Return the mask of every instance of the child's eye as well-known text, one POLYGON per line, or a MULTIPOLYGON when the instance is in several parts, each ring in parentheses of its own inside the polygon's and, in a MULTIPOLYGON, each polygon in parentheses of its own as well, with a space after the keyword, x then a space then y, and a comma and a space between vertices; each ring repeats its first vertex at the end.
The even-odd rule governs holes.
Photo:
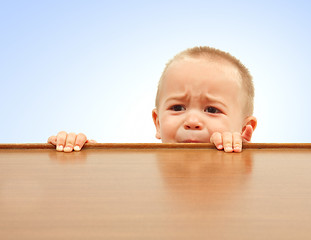
POLYGON ((175 105, 171 107, 170 106, 170 110, 175 111, 181 111, 185 110, 185 107, 181 105, 175 105))
POLYGON ((205 112, 216 114, 216 113, 220 113, 222 112, 218 109, 214 107, 207 107, 205 110, 205 112))

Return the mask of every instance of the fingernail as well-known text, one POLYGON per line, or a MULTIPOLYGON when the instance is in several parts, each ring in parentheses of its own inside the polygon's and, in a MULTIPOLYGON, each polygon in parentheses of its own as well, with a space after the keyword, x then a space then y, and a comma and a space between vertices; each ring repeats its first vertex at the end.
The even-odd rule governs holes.
POLYGON ((58 145, 56 149, 58 151, 63 151, 63 146, 62 145, 58 145))
POLYGON ((72 148, 70 147, 65 147, 64 150, 64 152, 71 152, 72 150, 72 148))
POLYGON ((233 151, 232 147, 226 147, 225 150, 227 152, 232 152, 233 151))
POLYGON ((80 148, 77 144, 74 148, 75 151, 80 151, 80 148))
POLYGON ((223 149, 223 146, 222 145, 218 145, 218 149, 223 149))
POLYGON ((241 152, 241 148, 239 147, 235 147, 234 150, 236 152, 241 152))

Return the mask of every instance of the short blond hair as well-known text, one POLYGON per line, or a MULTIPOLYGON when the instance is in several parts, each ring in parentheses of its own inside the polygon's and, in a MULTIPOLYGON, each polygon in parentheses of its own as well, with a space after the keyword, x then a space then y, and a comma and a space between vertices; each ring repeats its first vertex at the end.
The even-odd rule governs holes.
POLYGON ((167 63, 165 68, 159 80, 156 98, 155 104, 158 109, 159 101, 160 89, 164 78, 169 67, 174 61, 183 59, 187 57, 198 58, 202 57, 207 58, 211 60, 225 60, 230 63, 237 68, 242 80, 242 85, 246 93, 246 97, 245 109, 244 111, 246 115, 250 116, 253 114, 254 104, 254 87, 252 77, 248 69, 235 57, 228 53, 215 48, 204 46, 198 46, 200 47, 195 47, 187 49, 181 52, 176 55, 167 63))

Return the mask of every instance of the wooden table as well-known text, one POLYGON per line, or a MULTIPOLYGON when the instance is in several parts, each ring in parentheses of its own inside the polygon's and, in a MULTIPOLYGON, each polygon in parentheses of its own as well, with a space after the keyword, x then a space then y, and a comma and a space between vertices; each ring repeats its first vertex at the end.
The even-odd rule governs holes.
POLYGON ((0 144, 0 239, 41 239, 144 239, 260 239, 311 239, 311 144, 247 144, 242 153, 226 153, 215 150, 211 144, 88 144, 81 152, 65 153, 55 151, 50 144, 0 144))

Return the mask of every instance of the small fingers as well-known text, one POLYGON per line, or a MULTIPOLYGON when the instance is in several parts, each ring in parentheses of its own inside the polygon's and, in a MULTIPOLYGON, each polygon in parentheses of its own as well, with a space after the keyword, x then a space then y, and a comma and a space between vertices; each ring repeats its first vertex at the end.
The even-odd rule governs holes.
POLYGON ((74 133, 69 133, 67 136, 66 140, 66 144, 64 150, 64 152, 72 152, 75 144, 77 135, 74 133))
POLYGON ((88 138, 84 135, 86 134, 80 133, 76 136, 76 138, 74 146, 74 150, 76 151, 80 151, 85 143, 86 143, 87 139, 88 138))
POLYGON ((64 147, 66 143, 67 133, 64 131, 62 131, 57 134, 56 149, 58 151, 63 151, 64 149, 64 147))
POLYGON ((57 145, 57 137, 55 136, 51 136, 49 137, 47 142, 53 144, 53 145, 57 145))
POLYGON ((227 152, 233 152, 233 137, 232 133, 228 132, 224 132, 222 135, 223 137, 223 141, 224 151, 227 152))
POLYGON ((48 142, 49 143, 56 145, 56 151, 72 152, 73 150, 78 151, 80 151, 86 142, 90 142, 95 143, 97 142, 94 140, 87 140, 87 138, 85 134, 81 133, 77 134, 73 133, 68 133, 64 131, 62 131, 57 134, 57 136, 53 136, 49 137, 48 142))
POLYGON ((218 150, 222 150, 223 148, 223 144, 222 137, 221 133, 217 132, 213 133, 210 139, 210 142, 214 144, 218 150))
POLYGON ((235 133, 229 132, 222 132, 224 133, 215 132, 210 139, 210 142, 214 144, 215 145, 217 149, 222 150, 223 148, 225 152, 241 152, 242 150, 242 137, 240 133, 238 132, 233 132, 235 133))
POLYGON ((233 151, 236 152, 241 152, 242 150, 242 137, 240 133, 239 132, 235 132, 232 134, 233 138, 233 151))

